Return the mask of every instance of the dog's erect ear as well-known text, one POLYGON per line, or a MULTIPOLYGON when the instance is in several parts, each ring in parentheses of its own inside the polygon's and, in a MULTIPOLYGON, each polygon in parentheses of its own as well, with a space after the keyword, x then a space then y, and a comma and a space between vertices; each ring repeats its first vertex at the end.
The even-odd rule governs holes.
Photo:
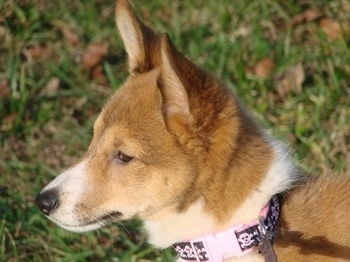
POLYGON ((199 123, 203 131, 204 123, 211 124, 206 120, 210 119, 209 114, 213 114, 216 110, 214 106, 222 103, 218 101, 212 100, 217 98, 218 87, 216 89, 217 82, 212 76, 195 65, 173 46, 168 35, 164 34, 161 38, 161 60, 159 80, 159 86, 163 99, 163 113, 167 127, 172 131, 176 130, 176 133, 183 132, 197 132, 199 123))
POLYGON ((180 115, 186 118, 190 116, 189 107, 188 95, 185 87, 181 81, 174 67, 174 62, 172 55, 172 51, 175 49, 172 44, 168 35, 164 34, 161 39, 161 55, 160 78, 161 90, 163 95, 164 103, 164 113, 168 116, 175 115, 180 115))
POLYGON ((143 73, 151 70, 160 65, 160 56, 159 52, 160 44, 160 37, 156 33, 141 22, 134 12, 132 8, 127 0, 118 0, 116 8, 116 23, 125 46, 129 61, 129 73, 132 74, 143 73))
POLYGON ((161 39, 161 60, 159 82, 159 86, 163 99, 163 113, 167 127, 176 134, 180 134, 189 130, 192 120, 190 109, 188 93, 185 86, 181 80, 177 71, 176 58, 180 59, 184 56, 178 52, 172 44, 167 34, 164 34, 161 39))

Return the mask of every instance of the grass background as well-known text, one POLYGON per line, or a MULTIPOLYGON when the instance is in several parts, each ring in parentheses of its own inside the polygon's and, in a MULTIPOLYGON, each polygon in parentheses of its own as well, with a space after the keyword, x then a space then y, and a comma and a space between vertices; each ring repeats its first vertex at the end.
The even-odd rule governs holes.
MULTIPOLYGON (((33 201, 40 189, 61 171, 77 160, 87 147, 91 138, 93 122, 107 98, 126 78, 125 52, 114 25, 114 1, 82 1, 0 0, 0 261, 140 261, 144 259, 154 261, 171 261, 172 252, 155 250, 146 244, 146 237, 137 221, 114 224, 95 232, 83 234, 69 233, 56 227, 39 212, 33 201), (105 49, 89 67, 86 61, 89 50, 96 43, 105 49)), ((291 144, 295 157, 303 168, 310 172, 330 168, 342 172, 349 171, 350 143, 350 57, 349 39, 350 3, 344 0, 289 0, 219 1, 210 0, 188 1, 156 0, 152 1, 140 0, 135 2, 134 7, 141 18, 160 32, 168 32, 177 47, 198 64, 222 79, 238 94, 245 105, 271 134, 291 144)))

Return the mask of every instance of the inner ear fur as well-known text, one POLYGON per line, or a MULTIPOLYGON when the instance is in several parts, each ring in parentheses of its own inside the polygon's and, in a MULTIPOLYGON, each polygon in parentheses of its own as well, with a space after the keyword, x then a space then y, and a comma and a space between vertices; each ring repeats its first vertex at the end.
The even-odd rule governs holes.
POLYGON ((180 115, 186 118, 190 118, 190 112, 188 95, 185 87, 181 81, 174 67, 173 50, 174 48, 172 44, 168 35, 164 34, 161 39, 161 55, 160 78, 161 88, 163 95, 165 105, 164 111, 167 116, 176 115, 180 115))
MULTIPOLYGON (((164 34, 161 38, 161 61, 159 78, 158 82, 160 91, 161 91, 163 99, 163 114, 165 121, 168 130, 178 138, 184 139, 191 136, 186 136, 186 134, 190 134, 194 132, 194 118, 192 114, 188 90, 188 84, 185 78, 181 78, 181 74, 185 73, 181 71, 182 67, 187 67, 187 60, 173 45, 168 35, 164 34)), ((181 143, 186 143, 186 141, 178 141, 181 143)))
POLYGON ((147 72, 159 66, 160 62, 160 56, 159 52, 160 46, 160 38, 153 30, 148 27, 138 18, 127 0, 118 0, 116 7, 116 23, 126 49, 128 55, 129 73, 132 74, 138 74, 147 72))

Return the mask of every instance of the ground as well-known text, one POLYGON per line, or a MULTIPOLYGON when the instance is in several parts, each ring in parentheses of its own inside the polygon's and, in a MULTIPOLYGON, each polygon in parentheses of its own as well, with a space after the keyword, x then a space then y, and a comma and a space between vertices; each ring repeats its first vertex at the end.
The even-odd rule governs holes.
MULTIPOLYGON (((114 224, 96 232, 84 234, 73 234, 58 228, 42 215, 34 204, 34 198, 41 188, 61 171, 77 160, 87 147, 91 138, 93 122, 107 98, 126 78, 126 56, 114 23, 114 1, 40 1, 15 1, 5 0, 0 3, 0 261, 139 261, 143 259, 154 261, 171 261, 172 252, 168 250, 158 251, 147 245, 145 233, 139 230, 140 224, 136 221, 114 224)), ((350 152, 350 3, 345 0, 306 0, 219 1, 209 0, 203 1, 140 0, 134 2, 134 7, 141 18, 160 32, 168 32, 176 46, 195 62, 225 81, 238 95, 245 106, 272 135, 289 144, 299 165, 307 171, 318 171, 328 168, 341 172, 349 172, 350 152)))

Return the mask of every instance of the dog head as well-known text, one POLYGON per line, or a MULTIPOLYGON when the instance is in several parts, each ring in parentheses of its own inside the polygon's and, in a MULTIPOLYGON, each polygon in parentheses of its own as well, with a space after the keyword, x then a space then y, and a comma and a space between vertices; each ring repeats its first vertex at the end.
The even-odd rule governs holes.
MULTIPOLYGON (((222 179, 232 163, 233 156, 237 160, 236 171, 243 167, 242 162, 253 156, 253 151, 240 155, 231 153, 239 147, 244 148, 247 142, 241 136, 250 136, 250 141, 261 136, 254 123, 247 118, 228 89, 215 79, 194 65, 177 50, 173 46, 167 35, 159 36, 139 20, 126 0, 119 0, 116 10, 116 22, 128 55, 129 71, 130 75, 126 81, 109 100, 95 122, 93 138, 89 147, 80 161, 61 174, 43 189, 36 199, 37 205, 50 219, 65 229, 78 232, 96 229, 111 221, 136 217, 146 219, 157 216, 159 212, 181 212, 197 199, 202 198, 206 204, 208 211, 221 208, 223 215, 230 212, 224 200, 217 195, 220 190, 217 181, 222 179), (216 187, 209 191, 207 187, 216 187)), ((227 189, 238 203, 247 194, 246 190, 227 189)), ((253 177, 267 164, 257 165, 256 171, 253 164, 241 174, 253 177)), ((259 139, 255 139, 255 146, 265 152, 268 157, 268 149, 259 139)), ((259 156, 257 161, 265 162, 266 158, 259 156)), ((251 182, 245 181, 246 186, 251 182)))

